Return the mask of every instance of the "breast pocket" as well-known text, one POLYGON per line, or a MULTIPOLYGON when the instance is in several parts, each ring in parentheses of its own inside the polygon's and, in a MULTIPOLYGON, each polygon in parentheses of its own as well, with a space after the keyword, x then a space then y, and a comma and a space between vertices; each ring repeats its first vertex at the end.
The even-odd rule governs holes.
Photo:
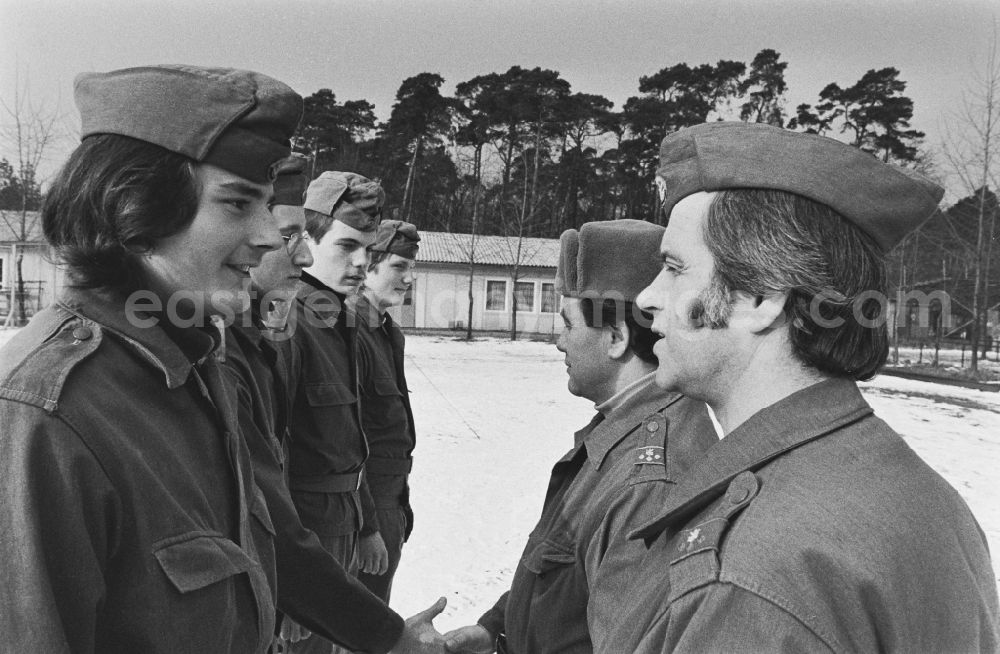
POLYGON ((401 394, 398 389, 394 380, 390 378, 374 378, 372 385, 372 389, 375 395, 386 397, 393 396, 401 397, 401 394))
POLYGON ((355 403, 357 398, 355 394, 348 385, 342 383, 332 382, 325 382, 321 383, 313 383, 305 385, 305 391, 307 400, 310 406, 317 407, 349 405, 355 403))
POLYGON ((254 564, 248 555, 234 542, 222 536, 204 532, 195 532, 170 539, 164 544, 160 543, 153 553, 161 568, 174 587, 180 592, 185 594, 207 588, 241 573, 249 572, 254 564))
POLYGON ((384 434, 404 433, 408 420, 402 394, 399 390, 394 379, 375 377, 366 387, 365 395, 362 405, 365 423, 366 433, 376 441, 384 434))
POLYGON ((523 563, 524 567, 540 577, 555 575, 574 566, 576 562, 575 548, 571 542, 559 541, 547 538, 542 540, 524 556, 523 563))

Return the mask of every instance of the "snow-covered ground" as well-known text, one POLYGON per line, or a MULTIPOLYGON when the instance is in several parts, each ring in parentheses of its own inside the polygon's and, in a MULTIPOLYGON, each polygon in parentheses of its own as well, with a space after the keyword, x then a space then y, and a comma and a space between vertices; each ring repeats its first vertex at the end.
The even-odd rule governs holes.
MULTIPOLYGON (((419 438, 411 489, 416 518, 414 532, 405 548, 391 603, 404 616, 425 608, 443 594, 450 604, 436 624, 442 631, 473 622, 506 589, 527 536, 539 513, 551 466, 570 446, 573 432, 590 420, 594 409, 590 403, 567 393, 562 356, 548 343, 488 339, 467 343, 448 337, 416 335, 407 338, 407 372, 419 438)), ((966 500, 988 536, 992 553, 1000 550, 1000 394, 881 376, 861 387, 877 413, 904 436, 912 448, 954 485, 966 500)), ((13 333, 0 330, 0 345, 13 333)))

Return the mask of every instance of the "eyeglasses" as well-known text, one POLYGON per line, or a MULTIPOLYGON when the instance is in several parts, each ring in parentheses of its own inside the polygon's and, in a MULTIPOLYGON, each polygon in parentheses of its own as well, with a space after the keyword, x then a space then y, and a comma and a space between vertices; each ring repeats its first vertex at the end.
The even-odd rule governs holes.
POLYGON ((293 255, 296 251, 301 243, 309 238, 309 235, 307 231, 303 230, 303 231, 294 233, 287 235, 282 235, 283 240, 285 241, 286 250, 289 255, 293 255))

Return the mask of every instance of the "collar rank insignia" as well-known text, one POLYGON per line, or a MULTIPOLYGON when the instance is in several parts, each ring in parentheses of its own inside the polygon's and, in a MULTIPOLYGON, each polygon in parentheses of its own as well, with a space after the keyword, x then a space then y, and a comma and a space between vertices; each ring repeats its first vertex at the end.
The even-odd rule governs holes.
POLYGON ((646 446, 635 449, 636 455, 635 465, 643 465, 647 464, 660 465, 664 465, 664 448, 660 446, 646 446))

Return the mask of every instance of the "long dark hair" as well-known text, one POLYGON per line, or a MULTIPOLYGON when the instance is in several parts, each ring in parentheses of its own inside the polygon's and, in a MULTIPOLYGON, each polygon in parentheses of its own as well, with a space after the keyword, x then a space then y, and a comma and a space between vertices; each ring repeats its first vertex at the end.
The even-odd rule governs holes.
POLYGON ((198 209, 198 191, 193 160, 155 145, 125 136, 102 134, 86 138, 71 155, 54 180, 44 200, 41 213, 44 235, 66 268, 72 286, 127 293, 149 287, 139 260, 158 240, 180 232, 192 222, 198 209))

